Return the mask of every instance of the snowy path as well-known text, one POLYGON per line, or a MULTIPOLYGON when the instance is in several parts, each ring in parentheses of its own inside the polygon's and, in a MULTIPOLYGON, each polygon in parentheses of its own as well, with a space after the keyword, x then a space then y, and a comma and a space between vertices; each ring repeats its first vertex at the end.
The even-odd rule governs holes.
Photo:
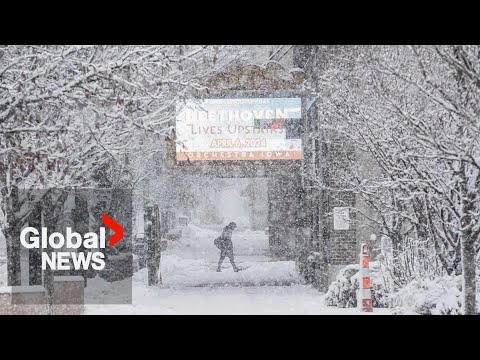
POLYGON ((162 254, 161 269, 163 283, 164 287, 202 287, 235 286, 251 286, 284 285, 298 284, 302 281, 296 272, 294 262, 278 261, 272 261, 268 255, 268 238, 262 231, 252 231, 245 229, 234 233, 233 239, 235 254, 235 263, 244 270, 237 273, 234 272, 230 263, 227 258, 222 265, 222 272, 216 272, 219 254, 219 250, 213 245, 213 239, 219 235, 219 229, 207 229, 191 226, 184 230, 182 240, 177 243, 170 243, 167 251, 162 254))
MULTIPOLYGON (((306 285, 249 287, 195 288, 172 289, 168 288, 150 288, 146 286, 134 286, 134 300, 132 305, 87 305, 85 314, 144 314, 217 315, 249 315, 287 315, 330 314, 341 315, 362 314, 356 309, 342 309, 324 306, 323 295, 316 290, 306 285)), ((375 309, 374 314, 389 314, 387 309, 375 309)))
MULTIPOLYGON (((224 262, 221 273, 215 272, 219 252, 212 243, 218 231, 191 227, 184 232, 184 238, 178 243, 169 245, 169 249, 162 254, 161 268, 163 284, 155 287, 147 287, 147 272, 145 268, 135 273, 133 281, 133 305, 85 305, 85 314, 270 314, 359 314, 358 309, 342 309, 324 306, 323 295, 311 286, 302 284, 302 279, 296 274, 294 261, 272 261, 268 256, 268 238, 261 232, 254 232, 246 230, 237 232, 233 238, 237 264, 247 269, 238 273, 234 273, 228 260, 224 262)), ((389 314, 387 309, 375 309, 375 314, 389 314)), ((102 286, 102 279, 94 279, 96 286, 102 286)))

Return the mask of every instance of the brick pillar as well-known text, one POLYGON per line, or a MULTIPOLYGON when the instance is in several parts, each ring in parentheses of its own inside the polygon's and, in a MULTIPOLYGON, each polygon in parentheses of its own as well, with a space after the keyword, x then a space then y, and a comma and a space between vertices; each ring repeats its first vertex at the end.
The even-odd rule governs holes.
POLYGON ((326 185, 330 188, 336 190, 326 190, 324 193, 324 211, 323 215, 324 223, 323 235, 325 239, 327 250, 328 283, 331 283, 340 269, 346 265, 356 263, 357 259, 357 247, 355 213, 352 209, 356 206, 355 193, 348 191, 340 191, 350 187, 341 180, 348 170, 349 160, 353 158, 354 154, 354 150, 351 144, 349 144, 342 138, 330 133, 325 149, 324 154, 326 160, 324 174, 324 180, 326 185), (344 208, 350 208, 349 212, 350 222, 348 229, 334 229, 334 210, 339 207, 344 208))

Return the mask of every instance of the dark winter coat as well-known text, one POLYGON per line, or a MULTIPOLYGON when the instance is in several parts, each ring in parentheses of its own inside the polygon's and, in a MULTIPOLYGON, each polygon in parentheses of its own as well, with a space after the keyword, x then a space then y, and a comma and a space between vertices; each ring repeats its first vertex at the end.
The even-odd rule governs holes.
POLYGON ((233 229, 228 226, 226 226, 223 230, 222 234, 219 238, 215 239, 215 244, 221 251, 226 256, 233 255, 233 250, 232 233, 233 229))

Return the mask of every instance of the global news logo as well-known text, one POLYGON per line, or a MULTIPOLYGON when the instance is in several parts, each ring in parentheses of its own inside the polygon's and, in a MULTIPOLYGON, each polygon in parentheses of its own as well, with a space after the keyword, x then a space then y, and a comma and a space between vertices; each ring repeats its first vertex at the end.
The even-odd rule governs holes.
MULTIPOLYGON (((48 228, 44 227, 39 230, 33 227, 26 227, 21 232, 20 237, 20 241, 23 247, 27 249, 54 249, 63 251, 42 252, 42 269, 61 270, 86 270, 91 267, 95 270, 103 270, 105 267, 105 255, 100 249, 106 249, 106 227, 100 227, 99 234, 92 232, 85 233, 83 236, 77 232, 73 232, 71 227, 67 227, 65 235, 59 232, 54 232, 48 235, 48 228), (92 251, 76 251, 81 248, 92 251)), ((115 233, 109 239, 108 246, 113 248, 124 236, 124 228, 114 220, 104 213, 102 213, 102 223, 115 233)))

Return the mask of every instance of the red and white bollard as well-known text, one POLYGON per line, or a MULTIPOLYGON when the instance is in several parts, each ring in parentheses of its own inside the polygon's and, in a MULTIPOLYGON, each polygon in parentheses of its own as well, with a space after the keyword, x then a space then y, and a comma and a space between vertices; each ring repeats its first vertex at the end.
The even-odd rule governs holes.
POLYGON ((358 295, 357 300, 359 309, 363 312, 373 312, 370 280, 369 263, 368 247, 366 243, 361 244, 360 261, 360 267, 359 271, 360 277, 360 286, 358 295))

